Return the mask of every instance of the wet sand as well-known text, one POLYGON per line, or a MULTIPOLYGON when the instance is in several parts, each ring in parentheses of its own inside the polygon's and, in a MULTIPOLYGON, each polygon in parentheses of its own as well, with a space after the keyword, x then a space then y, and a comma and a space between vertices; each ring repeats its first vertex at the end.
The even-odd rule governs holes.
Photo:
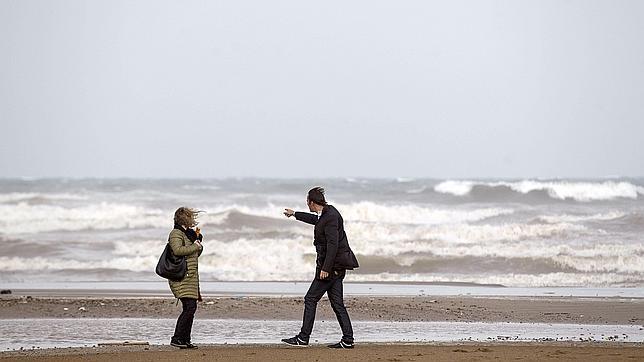
MULTIPOLYGON (((577 361, 644 361, 644 343, 596 342, 541 342, 529 343, 503 343, 469 342, 409 344, 363 343, 352 350, 336 351, 317 345, 302 349, 295 349, 279 345, 203 345, 197 350, 178 350, 168 346, 119 346, 47 349, 1 352, 0 360, 64 361, 112 361, 117 360, 162 361, 186 360, 197 361, 215 360, 238 361, 429 361, 476 361, 509 360, 538 361, 548 360, 577 361)), ((434 321, 605 324, 635 325, 644 330, 644 299, 556 297, 347 297, 346 304, 353 320, 374 321, 434 321)), ((2 295, 0 299, 0 319, 77 318, 176 318, 181 308, 173 298, 89 297, 38 297, 2 295)), ((207 297, 199 306, 196 318, 211 319, 287 320, 301 320, 303 306, 303 298, 253 297, 207 297)), ((319 303, 317 320, 335 320, 334 315, 326 298, 319 303)))
MULTIPOLYGON (((352 319, 370 321, 447 321, 470 322, 513 322, 644 325, 644 299, 544 297, 534 298, 506 297, 502 298, 458 297, 348 297, 345 302, 352 319)), ((4 295, 0 297, 0 319, 41 318, 176 318, 181 309, 181 304, 176 305, 176 299, 164 298, 37 297, 4 295)), ((303 298, 247 297, 218 297, 205 299, 199 305, 196 317, 206 319, 298 320, 302 318, 303 298)), ((335 320, 327 298, 323 298, 319 303, 317 319, 335 320)))
POLYGON ((196 350, 178 350, 168 346, 130 346, 58 349, 6 352, 0 353, 0 360, 43 361, 173 361, 181 360, 202 361, 349 361, 363 362, 368 361, 543 361, 644 361, 644 345, 586 344, 561 343, 551 344, 441 344, 362 344, 351 350, 331 350, 323 346, 313 346, 305 348, 295 348, 277 345, 202 346, 196 350))

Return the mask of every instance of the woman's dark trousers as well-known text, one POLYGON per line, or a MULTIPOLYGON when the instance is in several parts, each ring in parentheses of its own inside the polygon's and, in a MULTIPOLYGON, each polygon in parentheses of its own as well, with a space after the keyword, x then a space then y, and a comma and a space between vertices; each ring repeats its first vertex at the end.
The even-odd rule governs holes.
MULTIPOLYGON (((305 341, 309 341, 310 336, 313 328, 316 312, 317 304, 324 294, 327 293, 330 303, 339 323, 343 333, 342 340, 348 343, 353 343, 353 332, 351 322, 343 300, 343 280, 345 276, 345 271, 339 271, 335 272, 331 272, 327 279, 320 279, 316 276, 311 285, 305 297, 305 305, 302 329, 298 336, 305 341)), ((317 274, 319 277, 319 268, 317 274)))
POLYGON ((194 317, 197 307, 197 300, 192 298, 180 298, 183 307, 183 311, 178 318, 173 339, 174 340, 187 343, 191 343, 191 331, 193 323, 194 317))

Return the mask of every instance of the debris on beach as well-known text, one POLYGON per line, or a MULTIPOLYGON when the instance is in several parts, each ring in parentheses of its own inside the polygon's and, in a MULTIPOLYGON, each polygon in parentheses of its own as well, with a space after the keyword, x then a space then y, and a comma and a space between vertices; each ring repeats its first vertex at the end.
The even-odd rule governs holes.
POLYGON ((0 294, 6 295, 11 294, 12 294, 12 291, 8 289, 4 289, 6 290, 0 290, 0 294))
POLYGON ((79 311, 84 312, 86 311, 86 308, 82 306, 78 308, 79 311))
POLYGON ((115 346, 119 345, 123 346, 136 345, 143 345, 148 346, 150 342, 144 341, 129 341, 125 340, 127 341, 108 341, 100 343, 98 343, 98 347, 105 346, 115 346))

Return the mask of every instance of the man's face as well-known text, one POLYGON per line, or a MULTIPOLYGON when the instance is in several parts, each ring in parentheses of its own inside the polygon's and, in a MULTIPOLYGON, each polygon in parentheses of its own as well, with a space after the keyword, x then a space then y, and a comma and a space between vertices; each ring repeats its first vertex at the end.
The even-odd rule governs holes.
POLYGON ((309 209, 309 211, 314 212, 316 211, 313 206, 314 206, 314 203, 309 200, 307 196, 306 202, 309 209))

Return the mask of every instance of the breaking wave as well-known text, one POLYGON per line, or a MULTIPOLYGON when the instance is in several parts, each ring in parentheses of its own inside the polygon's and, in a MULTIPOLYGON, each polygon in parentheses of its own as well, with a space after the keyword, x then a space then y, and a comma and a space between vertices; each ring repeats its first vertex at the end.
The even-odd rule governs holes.
POLYGON ((433 187, 435 192, 449 194, 456 196, 463 196, 470 195, 475 188, 482 188, 482 193, 488 192, 491 193, 496 189, 506 190, 511 193, 527 194, 537 191, 545 191, 550 198, 560 200, 573 200, 583 202, 613 200, 621 198, 626 199, 638 199, 639 195, 644 195, 644 187, 623 181, 587 182, 549 181, 539 181, 527 180, 515 182, 489 182, 459 181, 452 180, 442 182, 433 187))
MULTIPOLYGON (((148 228, 164 228, 172 226, 172 218, 174 210, 151 208, 126 204, 104 202, 76 207, 68 207, 21 202, 16 204, 0 204, 0 232, 8 235, 57 231, 106 230, 148 228)), ((385 223, 434 224, 469 222, 478 221, 497 216, 512 214, 512 209, 492 208, 485 208, 466 210, 433 208, 410 205, 390 206, 366 202, 338 206, 346 220, 381 222, 385 223)), ((206 213, 201 215, 199 220, 202 225, 221 225, 234 212, 255 217, 284 221, 283 208, 271 205, 255 208, 235 204, 206 207, 206 213)), ((266 227, 266 222, 259 224, 266 227)))

